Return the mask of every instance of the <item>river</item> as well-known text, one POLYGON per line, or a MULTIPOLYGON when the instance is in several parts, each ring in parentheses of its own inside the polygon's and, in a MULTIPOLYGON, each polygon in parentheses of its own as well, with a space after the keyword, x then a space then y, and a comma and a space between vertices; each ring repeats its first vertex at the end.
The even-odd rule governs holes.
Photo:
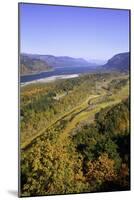
POLYGON ((88 73, 92 72, 94 70, 91 70, 91 67, 87 66, 82 67, 78 67, 74 66, 76 67, 62 67, 56 68, 52 71, 42 72, 38 74, 25 75, 20 77, 20 82, 23 83, 29 82, 40 79, 49 77, 53 76, 64 75, 81 74, 88 73))

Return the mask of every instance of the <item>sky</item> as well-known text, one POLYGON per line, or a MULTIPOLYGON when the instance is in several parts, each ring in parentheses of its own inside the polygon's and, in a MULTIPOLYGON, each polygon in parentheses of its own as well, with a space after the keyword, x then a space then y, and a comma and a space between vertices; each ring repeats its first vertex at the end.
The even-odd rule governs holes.
POLYGON ((61 56, 67 56, 84 58, 89 60, 91 59, 106 60, 110 58, 114 55, 118 53, 125 52, 129 51, 129 11, 127 10, 102 9, 96 8, 64 7, 66 6, 54 6, 34 4, 30 4, 20 3, 20 49, 21 53, 26 53, 39 54, 61 56))

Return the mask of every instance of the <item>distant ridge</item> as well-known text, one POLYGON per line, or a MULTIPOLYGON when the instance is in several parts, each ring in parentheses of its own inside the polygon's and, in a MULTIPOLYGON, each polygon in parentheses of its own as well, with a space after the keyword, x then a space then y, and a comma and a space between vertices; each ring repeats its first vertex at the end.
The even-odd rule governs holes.
POLYGON ((60 56, 46 55, 32 54, 28 54, 24 53, 20 55, 22 56, 26 56, 30 58, 31 59, 38 59, 45 62, 49 65, 53 67, 70 67, 74 66, 72 67, 77 66, 75 67, 80 66, 89 66, 93 67, 98 65, 94 63, 91 63, 82 58, 75 58, 67 56, 60 56))
POLYGON ((53 68, 68 67, 81 67, 88 66, 92 69, 90 70, 95 70, 96 72, 105 71, 103 70, 111 72, 112 71, 124 72, 128 72, 129 71, 130 61, 130 53, 128 52, 123 52, 125 53, 120 53, 115 55, 110 59, 108 60, 106 64, 102 65, 98 65, 87 61, 82 58, 74 58, 67 56, 58 56, 48 55, 28 54, 24 53, 20 55, 20 69, 21 75, 26 75, 43 72, 44 71, 49 71, 55 69, 53 68))
POLYGON ((110 59, 108 61, 104 66, 103 64, 103 68, 110 71, 116 71, 123 72, 127 72, 129 71, 130 63, 130 54, 129 52, 126 52, 118 54, 115 55, 110 59))

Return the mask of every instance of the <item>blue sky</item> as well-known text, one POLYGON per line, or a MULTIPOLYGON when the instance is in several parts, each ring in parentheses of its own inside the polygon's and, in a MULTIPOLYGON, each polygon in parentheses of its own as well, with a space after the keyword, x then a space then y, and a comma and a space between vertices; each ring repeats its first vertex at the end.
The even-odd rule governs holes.
POLYGON ((20 47, 21 52, 39 54, 49 54, 57 56, 63 56, 82 57, 88 59, 97 59, 106 60, 110 58, 115 54, 123 52, 129 51, 129 11, 125 10, 100 9, 92 8, 67 7, 61 6, 53 6, 33 4, 20 4, 20 47))

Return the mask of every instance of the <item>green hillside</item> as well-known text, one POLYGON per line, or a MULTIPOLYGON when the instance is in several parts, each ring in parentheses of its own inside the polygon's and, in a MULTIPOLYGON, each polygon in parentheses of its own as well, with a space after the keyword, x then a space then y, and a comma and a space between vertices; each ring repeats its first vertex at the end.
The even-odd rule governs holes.
POLYGON ((31 196, 38 195, 61 194, 87 192, 104 191, 129 190, 129 146, 130 138, 129 127, 129 79, 127 74, 113 73, 102 73, 98 74, 83 75, 77 78, 66 80, 58 80, 52 83, 40 83, 21 87, 21 114, 20 118, 21 144, 21 186, 22 192, 21 196, 31 196))

